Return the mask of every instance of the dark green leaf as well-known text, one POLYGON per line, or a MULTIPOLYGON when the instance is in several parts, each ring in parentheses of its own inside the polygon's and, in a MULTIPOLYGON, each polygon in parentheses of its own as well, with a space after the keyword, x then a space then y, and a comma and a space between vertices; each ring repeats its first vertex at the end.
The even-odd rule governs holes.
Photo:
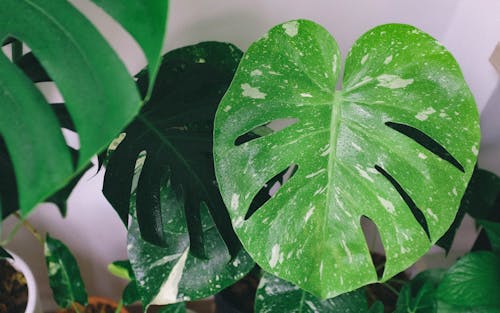
POLYGON ((255 304, 255 313, 274 312, 301 313, 309 312, 314 313, 332 312, 353 313, 364 313, 368 312, 368 307, 364 288, 359 289, 336 297, 331 299, 322 300, 292 284, 265 272, 260 282, 257 292, 255 304))
POLYGON ((12 255, 2 247, 0 247, 0 258, 3 259, 10 258, 8 259, 13 259, 12 255))
POLYGON ((11 36, 27 44, 60 90, 78 133, 81 147, 76 168, 73 167, 70 153, 61 134, 60 127, 50 107, 40 92, 18 67, 10 62, 2 53, 0 57, 0 67, 2 74, 0 81, 0 91, 4 96, 0 102, 0 131, 11 157, 18 185, 20 210, 23 215, 27 215, 36 204, 44 200, 66 184, 75 173, 83 170, 93 155, 103 149, 132 118, 139 111, 141 99, 133 81, 120 59, 92 24, 68 2, 63 0, 42 0, 34 2, 23 0, 5 0, 0 2, 0 38, 11 36))
POLYGON ((60 241, 51 237, 47 234, 45 245, 45 256, 49 277, 49 283, 53 293, 54 299, 59 306, 63 308, 70 308, 73 303, 78 303, 86 306, 88 300, 87 295, 83 281, 81 277, 80 271, 76 260, 67 247, 60 241))
POLYGON ((203 298, 215 294, 240 279, 253 268, 254 263, 242 248, 233 260, 232 259, 220 235, 214 226, 206 206, 202 206, 201 215, 207 255, 205 259, 198 258, 189 253, 190 245, 189 237, 186 231, 187 227, 183 211, 183 205, 175 195, 170 185, 163 186, 160 195, 165 216, 169 216, 169 222, 163 228, 169 235, 169 245, 164 248, 156 246, 147 242, 141 238, 137 221, 133 216, 128 235, 128 254, 137 282, 138 289, 143 305, 147 307, 151 304, 156 304, 160 305, 203 298))
POLYGON ((429 270, 419 274, 402 288, 398 299, 396 313, 405 313, 409 312, 420 313, 432 313, 437 312, 437 304, 436 291, 439 283, 445 272, 444 270, 429 270))
POLYGON ((476 310, 487 312, 497 312, 500 308, 500 299, 498 291, 498 283, 500 280, 500 257, 490 252, 474 252, 466 255, 452 266, 443 277, 439 285, 437 292, 437 296, 440 301, 450 306, 468 308, 472 311, 476 310))
POLYGON ((185 302, 180 302, 182 303, 173 304, 162 307, 158 312, 159 313, 185 313, 186 311, 186 306, 185 302))
POLYGON ((385 281, 408 267, 427 251, 446 231, 452 222, 476 162, 480 135, 477 108, 456 62, 447 50, 433 38, 412 26, 395 24, 383 25, 369 31, 357 40, 346 58, 342 90, 335 90, 341 66, 339 49, 333 38, 324 28, 310 21, 298 20, 277 26, 250 47, 244 56, 233 81, 220 105, 216 116, 214 136, 214 150, 217 177, 236 232, 248 252, 263 269, 292 282, 317 296, 332 297, 378 280, 360 223, 361 216, 369 217, 377 226, 387 255, 387 261, 381 281, 385 281), (252 200, 266 182, 293 163, 299 169, 278 192, 252 215, 247 215, 252 200), (279 119, 291 119, 294 124, 271 134, 240 144, 234 144, 240 135, 279 119))
POLYGON ((166 26, 168 6, 169 0, 153 0, 143 1, 91 0, 101 7, 124 27, 134 38, 141 47, 148 61, 149 79, 151 82, 149 89, 151 91, 154 85, 155 78, 161 62, 161 58, 164 39, 166 31, 166 26))
POLYGON ((136 280, 132 280, 125 288, 123 292, 122 299, 124 305, 130 305, 136 302, 140 301, 140 295, 138 289, 136 280))
MULTIPOLYGON (((140 154, 145 154, 141 161, 142 169, 137 183, 136 196, 137 215, 142 237, 150 242, 162 246, 168 245, 169 238, 163 227, 172 218, 161 211, 168 203, 161 203, 161 191, 168 183, 182 201, 174 213, 188 216, 187 222, 190 238, 190 253, 206 258, 206 244, 201 227, 200 208, 204 202, 208 207, 217 227, 228 247, 232 256, 236 255, 241 246, 232 229, 229 217, 216 185, 213 166, 212 147, 213 120, 216 108, 232 78, 242 53, 232 45, 212 42, 208 42, 171 51, 164 57, 150 101, 144 106, 139 115, 124 131, 124 138, 112 153, 107 166, 103 190, 106 197, 127 225, 130 202, 130 194, 136 172, 136 164, 140 154)), ((145 91, 147 87, 147 75, 144 71, 138 77, 138 84, 141 91, 145 91)))
POLYGON ((374 303, 373 303, 368 312, 371 313, 384 313, 384 306, 382 302, 378 301, 374 303))
POLYGON ((482 226, 486 233, 488 237, 492 250, 497 253, 500 253, 500 223, 488 221, 486 220, 477 220, 478 223, 482 226))

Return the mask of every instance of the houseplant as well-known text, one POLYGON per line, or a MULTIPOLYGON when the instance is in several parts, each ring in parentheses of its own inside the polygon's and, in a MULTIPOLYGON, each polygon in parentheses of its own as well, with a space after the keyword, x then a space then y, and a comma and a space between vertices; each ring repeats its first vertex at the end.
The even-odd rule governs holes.
MULTIPOLYGON (((307 283, 304 278, 314 277, 298 271, 298 266, 286 268, 281 266, 281 244, 272 241, 269 247, 252 246, 252 238, 266 238, 261 236, 266 230, 248 226, 254 220, 258 220, 264 209, 269 207, 269 204, 284 201, 283 190, 250 216, 246 212, 255 194, 274 176, 287 168, 294 163, 290 155, 298 152, 287 148, 279 150, 287 157, 277 158, 279 164, 267 167, 265 162, 275 161, 272 155, 258 157, 254 162, 261 164, 255 168, 242 166, 248 158, 243 152, 251 152, 249 147, 270 138, 286 135, 289 130, 299 131, 300 119, 306 119, 311 116, 307 114, 291 113, 285 110, 254 112, 250 105, 265 107, 257 101, 279 105, 279 100, 285 99, 299 107, 302 103, 306 107, 317 96, 315 92, 327 95, 329 90, 330 96, 323 99, 338 112, 341 94, 352 103, 371 101, 375 105, 384 103, 374 103, 384 98, 398 96, 397 100, 409 98, 400 89, 416 87, 409 100, 415 101, 424 98, 431 101, 436 98, 443 101, 433 106, 417 104, 412 116, 418 120, 420 132, 404 123, 410 117, 400 113, 394 115, 406 117, 399 123, 379 117, 378 121, 387 133, 380 128, 374 128, 370 131, 379 131, 382 138, 394 140, 409 135, 413 140, 405 139, 406 146, 401 154, 411 151, 415 160, 423 159, 427 171, 440 169, 449 176, 438 177, 434 172, 433 177, 437 182, 443 177, 442 185, 429 184, 419 187, 420 181, 411 181, 419 190, 429 186, 435 187, 433 195, 441 205, 449 205, 450 209, 443 217, 431 209, 420 213, 409 199, 415 197, 419 199, 411 201, 419 203, 424 195, 419 191, 410 190, 405 192, 408 182, 418 174, 405 176, 401 166, 396 166, 394 173, 378 160, 372 160, 371 168, 353 166, 354 170, 364 179, 379 182, 393 193, 380 194, 380 190, 370 199, 364 199, 365 192, 357 197, 369 204, 375 203, 380 209, 392 212, 409 204, 410 211, 398 217, 405 221, 403 229, 413 230, 413 234, 405 233, 407 236, 414 235, 419 238, 419 245, 413 246, 389 240, 389 229, 381 229, 387 254, 399 250, 404 250, 408 257, 398 263, 389 258, 382 281, 406 267, 429 248, 431 242, 437 241, 451 223, 458 203, 472 172, 478 147, 477 116, 471 97, 455 63, 445 50, 424 34, 415 29, 405 26, 386 26, 388 29, 376 29, 379 35, 384 32, 393 34, 383 38, 396 38, 404 41, 399 31, 417 36, 419 48, 401 45, 392 55, 389 51, 382 58, 377 51, 382 47, 389 46, 390 42, 386 42, 379 37, 380 41, 370 39, 368 33, 355 47, 347 62, 346 69, 349 65, 350 71, 346 71, 346 87, 351 93, 335 93, 335 98, 332 94, 335 79, 334 75, 340 67, 339 58, 335 44, 327 33, 315 24, 305 21, 293 21, 274 28, 270 34, 251 48, 244 58, 239 71, 220 107, 215 128, 215 137, 216 161, 223 198, 230 209, 229 214, 236 229, 245 246, 262 266, 275 273, 297 283, 308 290, 323 297, 331 296, 349 291, 367 283, 378 280, 373 269, 360 228, 357 215, 353 228, 357 229, 356 240, 352 241, 347 238, 340 241, 345 259, 349 260, 354 254, 349 245, 356 244, 361 246, 364 272, 359 270, 360 275, 351 271, 344 279, 349 281, 344 289, 337 286, 318 286, 317 280, 307 283), (299 119, 295 124, 280 132, 265 128, 266 132, 262 133, 258 130, 269 122, 281 118, 299 119), (455 127, 470 127, 463 141, 448 139, 444 130, 451 131, 455 127), (442 111, 435 108, 440 107, 457 98, 465 99, 464 103, 458 100, 460 109, 449 112, 447 108, 442 111), (424 121, 430 122, 439 117, 443 119, 446 126, 443 131, 438 131, 435 122, 431 123, 437 129, 426 128, 424 121), (292 88, 282 88, 270 75, 280 76, 282 70, 290 76, 281 78, 285 84, 290 84, 292 88), (243 135, 251 138, 260 137, 264 139, 247 140, 235 147, 235 141, 243 135), (233 112, 245 113, 248 108, 248 114, 255 113, 254 118, 244 119, 233 112), (384 67, 403 72, 379 73, 372 72, 384 67), (246 175, 259 168, 259 174, 266 173, 251 180, 246 175), (401 54, 406 62, 402 67, 391 67, 399 62, 397 53, 401 54), (296 94, 289 94, 295 85, 304 89, 296 94), (430 97, 425 91, 440 91, 439 96, 430 97), (241 189, 252 191, 243 203, 244 196, 241 189), (278 49, 279 43, 290 49, 285 53, 278 49), (321 82, 311 90, 308 81, 321 82), (422 73, 435 75, 436 81, 421 75, 422 73), (426 81, 435 83, 423 88, 420 81, 426 81), (457 185, 452 186, 449 175, 457 179, 457 185), (440 224, 433 222, 433 215, 444 223, 440 224), (319 62, 316 53, 324 57, 323 63, 319 62), (448 188, 443 197, 439 198, 444 187, 448 188), (371 48, 376 48, 371 56, 367 50, 371 48), (446 122, 446 118, 455 119, 455 123, 446 122), (305 62, 292 62, 304 57, 305 62), (413 76, 403 76, 408 70, 413 76), (260 79, 265 85, 255 85, 260 79), (301 64, 300 68, 293 68, 294 64, 301 64), (289 75, 288 70, 294 70, 293 75, 289 75), (430 140, 429 135, 433 136, 437 140, 430 140), (424 61, 432 64, 428 68, 424 61), (453 117, 456 111, 460 117, 453 117), (304 73, 311 77, 303 78, 304 73), (431 55, 422 56, 417 53, 426 54, 431 55), (236 187, 241 188, 235 193, 236 187), (442 141, 442 146, 436 143, 442 141), (277 265, 280 270, 274 270, 277 265), (326 73, 327 77, 320 77, 326 73), (233 177, 237 173, 237 180, 233 177), (267 69, 264 65, 272 67, 267 69), (275 65, 280 65, 275 70, 275 65), (466 146, 465 151, 461 146, 466 146), (438 75, 434 72, 438 69, 438 75), (346 94, 352 98, 346 98, 346 94), (294 50, 298 47, 303 49, 294 50)), ((208 187, 210 183, 211 165, 200 166, 210 160, 211 149, 205 146, 197 152, 208 154, 201 158, 186 161, 186 157, 173 160, 168 157, 157 159, 153 157, 162 151, 154 145, 148 147, 148 142, 154 142, 155 138, 141 142, 142 136, 130 142, 127 149, 126 140, 134 137, 134 131, 144 126, 161 139, 166 136, 158 132, 164 125, 168 136, 177 136, 186 139, 195 137, 201 133, 209 133, 208 140, 210 141, 212 128, 209 116, 201 116, 204 123, 200 123, 200 117, 192 111, 188 111, 191 116, 183 117, 174 123, 162 125, 159 117, 159 126, 144 118, 148 114, 145 106, 143 114, 138 117, 139 122, 133 122, 125 132, 125 139, 113 153, 108 165, 108 181, 119 179, 120 169, 113 175, 113 159, 120 160, 128 155, 123 150, 129 150, 133 156, 124 162, 128 169, 124 176, 127 184, 110 183, 104 191, 125 223, 129 220, 128 215, 132 213, 129 237, 133 243, 130 252, 133 274, 132 283, 139 282, 137 288, 143 287, 141 296, 145 306, 151 303, 165 304, 189 298, 184 294, 179 294, 178 284, 182 281, 186 264, 190 264, 188 258, 192 259, 191 264, 199 264, 203 268, 203 260, 209 260, 217 255, 210 255, 211 250, 206 248, 207 244, 214 242, 210 238, 216 237, 218 242, 223 242, 222 250, 228 249, 223 255, 222 263, 239 264, 232 267, 238 267, 241 262, 237 253, 243 253, 233 234, 224 211, 220 209, 221 201, 212 195, 218 191, 208 187), (136 192, 130 194, 136 165, 139 156, 147 161, 137 168, 140 173, 136 192), (167 270, 163 276, 158 276, 157 272, 146 273, 146 277, 134 277, 144 273, 141 269, 155 268, 159 265, 165 265, 167 270), (151 203, 157 198, 171 205, 161 210, 161 206, 144 206, 140 205, 151 203), (169 225, 168 210, 173 210, 177 218, 173 225, 169 225), (115 188, 124 188, 124 192, 117 192, 120 196, 114 201, 111 190, 115 188), (158 252, 153 263, 149 265, 146 256, 154 252, 158 252), (188 176, 183 173, 190 168, 194 169, 194 175, 188 176), (201 195, 196 187, 202 187, 208 191, 201 195), (192 177, 203 177, 197 182, 193 183, 192 177), (154 292, 147 292, 147 288, 154 285, 154 292), (132 198, 132 209, 129 213, 129 202, 132 198), (189 201, 193 199, 186 195, 194 195, 194 203, 189 201), (186 118, 195 117, 194 121, 186 118), (194 128, 195 134, 189 133, 194 128), (145 150, 145 156, 140 154, 145 150)), ((230 64, 223 61, 227 59, 218 55, 213 61, 208 56, 216 49, 212 48, 205 51, 195 48, 191 54, 181 55, 171 66, 175 69, 176 61, 179 66, 178 72, 182 74, 186 66, 195 68, 187 78, 196 80, 205 77, 196 75, 197 71, 206 66, 210 67, 212 61, 218 69, 227 66, 233 69, 237 63, 235 49, 233 46, 233 57, 230 64), (206 54, 197 55, 200 51, 206 54)), ((326 171, 324 167, 314 168, 318 171, 303 173, 303 168, 314 167, 318 164, 298 163, 299 168, 285 185, 295 183, 300 177, 313 178, 326 171)), ((351 147, 345 152, 361 158, 365 155, 355 151, 365 147, 356 141, 348 142, 345 135, 347 130, 342 128, 343 120, 331 119, 343 132, 339 138, 347 142, 351 147)), ((315 221, 315 211, 323 210, 319 205, 307 208, 296 220, 315 221)), ((221 289, 223 285, 216 281, 206 280, 203 294, 221 289)), ((363 121, 370 125, 368 115, 376 115, 376 110, 365 115, 361 110, 356 117, 367 118, 363 121)), ((183 104, 186 98, 184 89, 172 89, 181 93, 176 100, 183 104)), ((362 213, 373 219, 378 225, 377 214, 371 215, 366 212, 354 212, 358 215, 362 213)), ((310 268, 320 272, 323 266, 319 261, 310 268)), ((316 148, 325 148, 320 153, 329 156, 332 152, 324 145, 316 148)), ((360 183, 355 187, 369 192, 370 188, 360 183)), ((143 93, 146 97, 153 89, 150 83, 143 93)), ((217 96, 222 97, 224 84, 217 88, 217 96)), ((278 227, 283 230, 292 231, 288 227, 300 225, 286 222, 287 228, 278 227)), ((295 252, 297 245, 290 244, 291 251, 295 252)), ((228 46, 224 46, 225 53, 231 55, 228 46)), ((202 99, 207 95, 202 93, 195 94, 202 99)), ((231 79, 225 74, 225 85, 231 79)), ((150 114, 154 117, 157 113, 153 108, 150 114)), ((209 92, 203 88, 203 82, 200 88, 201 92, 209 92)), ((200 99, 194 99, 193 103, 199 105, 200 99)), ((177 111, 183 112, 183 107, 176 107, 177 111)), ((192 289, 191 292, 198 296, 196 289, 192 289)), ((354 219, 340 218, 344 222, 354 219)), ((337 296, 333 301, 342 301, 337 296)), ((296 237, 307 239, 307 235, 296 237)), ((140 78, 139 85, 145 83, 140 78)), ((358 191, 353 186, 351 192, 358 191)), ((320 244, 325 243, 320 240, 315 240, 320 244)), ((232 275, 233 279, 246 271, 237 275, 232 275)), ((167 142, 165 141, 161 143, 168 147, 167 142)), ((395 226, 396 231, 403 228, 395 226)), ((349 268, 343 267, 345 271, 349 272, 349 268)), ((260 217, 263 223, 266 217, 260 217)), ((153 94, 150 104, 154 102, 153 94)), ((36 199, 31 202, 37 202, 41 199, 36 199)), ((175 114, 175 112, 167 112, 167 114, 175 114)), ((347 182, 344 186, 352 186, 347 182)), ((294 139, 289 139, 291 145, 294 139)), ((176 74, 173 69, 171 75, 176 74)), ((373 148, 373 144, 366 143, 373 148)), ((379 216, 386 216, 385 212, 379 216)), ((265 240, 274 238, 270 236, 265 240)), ((326 123, 327 127, 332 123, 326 123)), ((116 130, 114 136, 120 130, 116 130)))

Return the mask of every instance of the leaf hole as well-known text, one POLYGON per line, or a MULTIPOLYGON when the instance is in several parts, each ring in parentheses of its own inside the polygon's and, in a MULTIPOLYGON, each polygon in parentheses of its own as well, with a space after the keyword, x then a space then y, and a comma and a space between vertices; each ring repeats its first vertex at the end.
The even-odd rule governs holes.
POLYGON ((298 122, 299 120, 295 118, 287 118, 283 119, 277 119, 267 123, 260 125, 241 135, 234 141, 235 146, 239 146, 245 143, 256 139, 262 137, 267 136, 280 131, 298 122))
POLYGON ((252 215, 268 201, 274 196, 275 196, 280 189, 294 176, 298 169, 298 165, 293 164, 288 167, 282 171, 266 182, 262 188, 258 192, 253 199, 245 216, 244 220, 248 220, 252 215))
POLYGON ((386 262, 385 251, 381 238, 380 233, 377 226, 369 217, 362 215, 360 219, 360 224, 364 234, 365 240, 369 249, 373 265, 377 273, 378 280, 381 280, 383 276, 386 262))
POLYGON ((412 139, 419 144, 440 158, 448 162, 462 172, 465 173, 464 167, 440 144, 429 136, 423 132, 411 126, 403 124, 391 122, 386 122, 385 125, 412 139))
POLYGON ((381 174, 390 182, 400 195, 401 197, 407 205, 416 220, 420 225, 425 232, 430 242, 431 238, 426 218, 422 212, 417 206, 413 200, 398 182, 386 171, 382 168, 376 164, 375 169, 381 174))

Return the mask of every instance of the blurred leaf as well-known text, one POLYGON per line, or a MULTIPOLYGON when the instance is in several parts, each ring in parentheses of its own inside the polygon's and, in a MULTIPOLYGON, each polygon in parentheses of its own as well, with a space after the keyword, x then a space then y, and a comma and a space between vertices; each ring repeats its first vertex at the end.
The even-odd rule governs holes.
POLYGON ((444 275, 438 287, 437 294, 439 301, 444 303, 439 305, 439 308, 448 306, 457 307, 466 312, 496 312, 500 310, 500 299, 498 289, 498 285, 500 281, 500 257, 490 252, 474 252, 466 255, 455 263, 444 275))
POLYGON ((131 274, 133 275, 133 271, 130 262, 127 260, 121 260, 119 261, 115 261, 108 265, 108 271, 114 275, 120 278, 122 278, 129 281, 133 280, 133 276, 131 276, 131 274))
MULTIPOLYGON (((311 312, 310 313, 336 312, 351 313, 363 313, 368 312, 368 306, 364 287, 359 289, 330 299, 322 300, 316 297, 294 285, 266 272, 261 279, 257 292, 255 306, 255 313, 274 312, 301 313, 311 312)), ((374 308, 372 312, 377 312, 379 308, 374 308)))
POLYGON ((437 312, 437 305, 436 292, 439 284, 446 270, 434 269, 425 271, 419 274, 404 286, 401 291, 398 299, 396 313, 405 313, 409 312, 420 313, 433 313, 437 312))
POLYGON ((500 177, 491 172, 476 167, 461 202, 459 210, 452 225, 442 238, 436 244, 443 248, 449 253, 455 234, 463 219, 465 212, 475 218, 484 218, 491 215, 491 212, 495 210, 497 197, 500 191, 500 177))
POLYGON ((128 283, 123 292, 122 299, 124 305, 130 305, 141 300, 137 285, 137 281, 133 280, 128 283))
POLYGON ((49 277, 49 283, 53 293, 54 299, 59 306, 63 308, 70 308, 74 302, 84 305, 87 304, 88 299, 83 280, 82 280, 79 268, 75 258, 67 247, 60 241, 51 237, 47 233, 45 244, 45 256, 49 277))
POLYGON ((500 223, 490 221, 486 220, 477 220, 478 224, 480 224, 483 228, 486 233, 493 252, 500 253, 500 223))
POLYGON ((96 4, 102 8, 124 27, 135 39, 142 49, 148 62, 149 81, 151 82, 149 89, 151 91, 154 85, 155 78, 160 65, 163 45, 166 32, 166 25, 169 0, 136 0, 132 1, 128 0, 91 0, 96 4))
MULTIPOLYGON (((94 26, 66 0, 42 0, 36 1, 2 0, 0 4, 0 38, 12 37, 28 45, 47 73, 55 83, 61 93, 79 136, 81 146, 76 167, 73 164, 70 152, 66 146, 59 124, 45 98, 25 73, 3 55, 0 56, 0 91, 4 96, 0 102, 0 131, 12 161, 18 188, 20 212, 24 216, 28 215, 35 205, 44 200, 63 187, 75 175, 84 169, 93 155, 102 150, 133 117, 139 111, 141 100, 133 80, 121 60, 94 26)), ((161 12, 154 12, 154 18, 161 12)))
POLYGON ((3 247, 0 247, 0 259, 7 259, 5 258, 13 259, 12 255, 6 251, 3 247))

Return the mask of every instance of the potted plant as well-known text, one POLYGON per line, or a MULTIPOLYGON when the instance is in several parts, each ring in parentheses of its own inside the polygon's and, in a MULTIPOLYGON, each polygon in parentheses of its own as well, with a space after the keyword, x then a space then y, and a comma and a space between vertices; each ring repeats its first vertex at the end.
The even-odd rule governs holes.
MULTIPOLYGON (((373 283, 383 283, 410 266, 444 235, 452 223, 475 166, 479 140, 478 114, 473 98, 453 57, 433 38, 412 26, 391 24, 371 29, 357 41, 346 58, 342 90, 334 90, 342 67, 338 46, 327 31, 311 21, 297 20, 278 25, 253 44, 244 55, 234 45, 208 42, 171 51, 160 62, 161 36, 145 37, 142 26, 157 30, 164 25, 163 10, 155 10, 166 1, 121 6, 112 1, 95 1, 129 30, 144 50, 150 65, 137 76, 137 87, 106 47, 102 59, 91 49, 82 57, 78 44, 68 55, 90 62, 77 81, 51 61, 51 51, 64 48, 54 37, 53 31, 60 35, 89 33, 105 46, 88 24, 80 29, 61 15, 54 14, 67 29, 51 29, 48 16, 36 15, 48 25, 38 32, 25 29, 26 18, 0 25, 27 42, 63 93, 70 116, 83 144, 74 163, 62 141, 54 143, 57 153, 15 132, 17 115, 0 124, 17 180, 20 211, 25 217, 36 203, 46 199, 86 166, 90 157, 123 132, 105 157, 106 173, 103 192, 128 229, 128 261, 116 263, 112 268, 131 281, 124 293, 124 304, 140 300, 146 309, 152 305, 167 305, 163 311, 182 312, 185 302, 215 294, 244 276, 257 264, 265 271, 256 294, 256 312, 348 312, 381 312, 385 309, 379 301, 368 307, 363 286, 373 283), (360 220, 369 219, 377 226, 386 255, 379 274, 371 256, 360 220), (42 164, 43 183, 33 177, 26 164, 42 164), (151 21, 144 21, 141 14, 131 16, 123 13, 150 12, 151 21), (93 87, 100 92, 95 95, 83 92, 93 87), (23 161, 29 147, 32 161, 23 161), (37 191, 28 196, 27 186, 37 191), (99 119, 90 124, 89 117, 99 119)), ((396 310, 463 310, 480 307, 491 312, 499 308, 490 290, 498 263, 495 254, 488 252, 467 256, 446 272, 426 272, 402 287, 396 310), (458 273, 479 274, 468 265, 485 262, 490 279, 481 281, 488 287, 472 301, 455 296, 458 273), (433 306, 420 309, 420 300, 427 299, 433 306)), ((77 18, 78 12, 62 1, 40 4, 48 10, 56 7, 77 18)), ((40 14, 34 8, 9 0, 0 6, 40 14)), ((57 130, 59 123, 31 106, 27 112, 33 117, 43 116, 57 130)), ((31 133, 42 133, 53 142, 56 131, 29 127, 31 133)), ((26 90, 28 83, 20 78, 17 85, 8 85, 7 90, 26 90)), ((76 42, 84 47, 90 42, 83 36, 76 42)), ((61 56, 77 70, 81 64, 61 56)), ((3 64, 17 79, 19 73, 3 64)))

